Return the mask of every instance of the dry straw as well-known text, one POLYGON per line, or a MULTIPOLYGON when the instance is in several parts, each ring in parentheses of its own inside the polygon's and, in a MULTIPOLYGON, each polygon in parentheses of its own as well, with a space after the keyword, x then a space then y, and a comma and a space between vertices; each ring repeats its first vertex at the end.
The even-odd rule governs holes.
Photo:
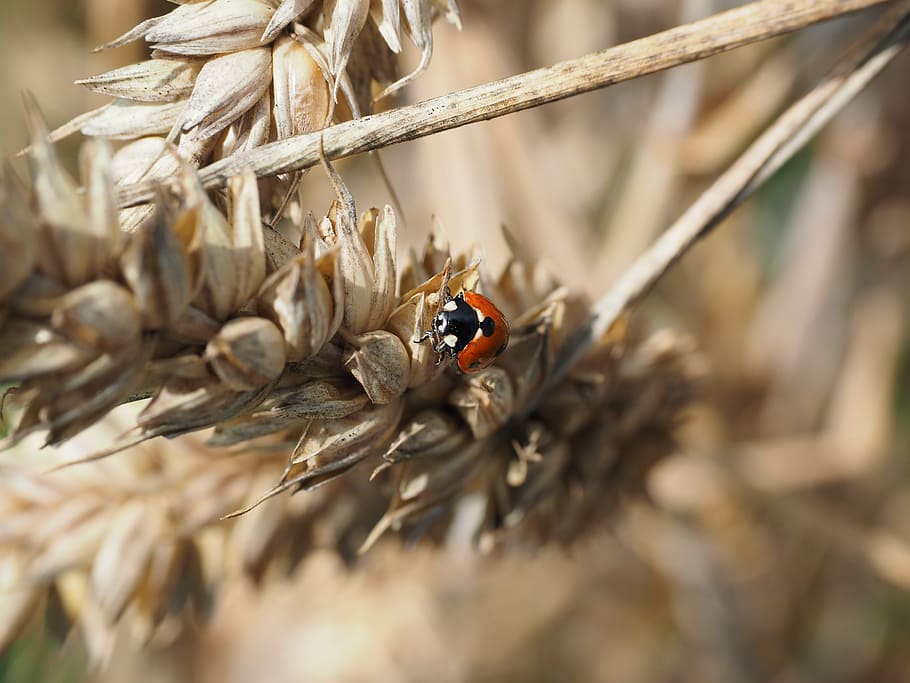
POLYGON ((12 642, 35 609, 52 595, 83 626, 94 657, 109 655, 117 625, 124 622, 142 643, 175 634, 191 604, 199 608, 225 575, 291 567, 308 547, 325 546, 343 554, 368 547, 390 528, 409 538, 443 539, 449 529, 466 524, 485 547, 518 542, 569 541, 640 489, 651 466, 672 451, 674 429, 694 389, 689 343, 670 332, 644 336, 621 314, 692 242, 738 202, 895 54, 908 4, 898 2, 837 70, 777 123, 598 304, 566 289, 539 265, 515 259, 497 276, 483 271, 475 254, 453 254, 435 233, 421 254, 398 259, 396 215, 390 207, 358 212, 344 186, 324 217, 303 211, 290 190, 321 139, 332 158, 511 111, 677 64, 878 3, 872 2, 763 2, 590 58, 585 72, 567 64, 452 97, 456 109, 439 113, 439 101, 359 120, 373 102, 409 80, 394 77, 401 16, 426 65, 432 52, 432 13, 459 20, 454 3, 354 1, 265 3, 254 0, 190 3, 142 24, 116 42, 144 38, 154 50, 147 62, 84 81, 87 86, 119 99, 52 134, 29 103, 31 185, 25 187, 5 168, 0 187, 0 382, 15 384, 8 401, 22 410, 6 447, 40 431, 49 445, 66 442, 124 403, 150 397, 127 434, 95 458, 159 436, 173 437, 210 428, 207 450, 181 445, 43 474, 7 464, 0 479, 0 578, 0 647, 12 642), (440 307, 446 288, 479 289, 496 301, 512 321, 514 340, 497 365, 474 375, 459 375, 416 340, 440 307), (61 167, 51 139, 78 129, 88 135, 135 140, 115 152, 101 139, 84 144, 78 183, 61 167), (316 134, 259 145, 321 127, 337 117, 356 119, 316 134), (121 199, 152 202, 117 212, 121 199), (415 116, 435 109, 439 116, 417 126, 415 116), (250 511, 229 522, 220 518, 242 508, 250 511), (482 92, 498 105, 476 107, 482 92), (550 92, 540 89, 574 74, 550 92), (225 73, 240 74, 224 89, 225 73))

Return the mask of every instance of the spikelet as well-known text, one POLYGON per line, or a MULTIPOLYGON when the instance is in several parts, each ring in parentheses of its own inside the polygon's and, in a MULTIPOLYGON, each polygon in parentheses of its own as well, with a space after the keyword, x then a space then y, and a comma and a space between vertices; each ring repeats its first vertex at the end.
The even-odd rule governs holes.
POLYGON ((412 539, 440 537, 468 495, 484 504, 473 530, 485 548, 529 539, 569 541, 640 486, 650 466, 672 450, 674 425, 692 390, 685 342, 668 332, 644 340, 623 320, 593 345, 568 376, 542 395, 558 352, 589 311, 590 301, 565 289, 538 265, 515 260, 496 278, 489 277, 470 254, 453 255, 435 234, 401 266, 396 261, 396 219, 390 207, 358 213, 345 189, 321 219, 305 217, 298 246, 260 224, 257 184, 249 172, 232 179, 224 197, 205 193, 191 164, 174 157, 175 182, 138 223, 113 211, 114 175, 131 172, 128 158, 117 165, 103 144, 89 143, 84 154, 84 196, 59 164, 38 117, 32 112, 32 188, 21 187, 5 172, 0 197, 0 235, 23 260, 10 270, 0 302, 0 383, 15 383, 7 404, 22 412, 5 447, 39 431, 51 445, 67 441, 126 401, 150 397, 125 436, 93 459, 159 436, 171 437, 207 429, 210 451, 193 455, 185 448, 163 449, 150 459, 136 452, 48 475, 15 467, 0 475, 0 576, 9 589, 1 594, 0 646, 9 641, 52 588, 60 596, 69 615, 84 626, 93 656, 103 659, 121 622, 143 643, 183 622, 185 606, 211 591, 226 572, 260 574, 271 563, 291 562, 288 550, 307 519, 333 527, 331 549, 352 553, 351 542, 366 550, 391 528, 412 539), (512 343, 494 366, 472 375, 461 374, 418 339, 443 303, 446 289, 481 289, 501 307, 513 325, 512 343), (327 511, 347 505, 341 522, 327 511), (218 455, 215 447, 231 445, 234 455, 218 455), (198 577, 188 593, 186 577, 198 577), (247 511, 229 522, 222 516, 247 511))
POLYGON ((5 551, 0 556, 0 651, 9 643, 51 590, 59 596, 65 614, 82 627, 92 657, 101 662, 111 653, 116 624, 124 625, 138 644, 165 643, 179 635, 184 620, 210 603, 215 585, 226 577, 239 574, 260 575, 267 567, 288 564, 292 546, 310 533, 310 524, 333 498, 329 490, 305 497, 277 498, 233 523, 216 523, 221 516, 252 500, 264 486, 281 475, 284 458, 275 454, 251 453, 214 460, 198 449, 176 447, 153 453, 134 453, 122 462, 106 461, 85 466, 77 477, 71 472, 40 474, 11 466, 3 469, 0 478, 0 533, 5 551))
MULTIPOLYGON (((339 93, 343 96, 347 112, 356 117, 372 112, 376 86, 386 87, 381 96, 390 95, 427 68, 432 52, 432 22, 438 13, 460 28, 460 18, 454 0, 285 0, 279 3, 266 0, 215 0, 181 4, 166 15, 147 20, 102 48, 114 47, 143 39, 152 50, 151 59, 77 81, 90 90, 116 98, 112 103, 78 117, 52 132, 53 141, 77 132, 96 137, 128 140, 161 135, 176 143, 182 155, 197 166, 264 143, 317 130, 331 123, 339 93), (398 79, 395 56, 401 51, 401 24, 423 56, 415 72, 398 79)), ((145 156, 147 178, 166 175, 149 171, 158 156, 145 156)))

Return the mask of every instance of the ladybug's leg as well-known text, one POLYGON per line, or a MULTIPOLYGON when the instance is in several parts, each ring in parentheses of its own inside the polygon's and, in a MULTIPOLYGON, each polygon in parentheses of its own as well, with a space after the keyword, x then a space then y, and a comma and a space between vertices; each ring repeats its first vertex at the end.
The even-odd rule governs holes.
POLYGON ((448 346, 444 341, 441 340, 433 346, 434 350, 438 355, 436 365, 441 365, 447 356, 455 358, 457 355, 452 347, 448 346))
POLYGON ((427 340, 433 337, 433 331, 432 330, 428 331, 425 331, 420 337, 416 339, 412 339, 412 343, 416 343, 417 344, 422 343, 427 340))

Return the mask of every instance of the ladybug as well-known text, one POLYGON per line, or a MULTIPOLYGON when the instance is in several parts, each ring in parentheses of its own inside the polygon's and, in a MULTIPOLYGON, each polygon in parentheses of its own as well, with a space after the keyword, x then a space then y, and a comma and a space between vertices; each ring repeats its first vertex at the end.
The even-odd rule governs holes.
POLYGON ((498 355, 505 351, 509 338, 509 326, 502 312, 488 299, 473 291, 463 291, 453 297, 447 290, 443 307, 434 317, 431 330, 427 331, 417 342, 433 339, 435 351, 439 354, 438 364, 446 354, 455 358, 459 369, 466 374, 474 373, 490 366, 498 355))

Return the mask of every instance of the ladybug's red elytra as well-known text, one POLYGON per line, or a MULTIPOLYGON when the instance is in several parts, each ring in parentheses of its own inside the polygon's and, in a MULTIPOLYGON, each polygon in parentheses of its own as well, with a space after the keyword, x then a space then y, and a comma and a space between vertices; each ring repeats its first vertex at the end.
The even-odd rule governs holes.
POLYGON ((489 367, 506 348, 509 338, 509 326, 502 312, 488 299, 482 295, 471 291, 463 291, 453 297, 446 290, 446 297, 442 307, 433 319, 432 328, 417 341, 432 339, 440 362, 445 354, 455 358, 459 369, 463 372, 470 374, 489 367))

